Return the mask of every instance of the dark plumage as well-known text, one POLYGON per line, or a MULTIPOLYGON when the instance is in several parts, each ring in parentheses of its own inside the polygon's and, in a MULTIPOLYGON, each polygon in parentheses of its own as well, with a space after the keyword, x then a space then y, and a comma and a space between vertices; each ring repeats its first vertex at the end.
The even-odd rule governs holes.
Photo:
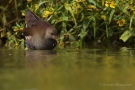
POLYGON ((51 50, 55 48, 57 44, 56 37, 57 39, 58 34, 56 28, 54 27, 49 23, 40 18, 31 11, 29 10, 27 10, 26 13, 26 19, 25 17, 26 26, 23 31, 23 35, 25 38, 25 43, 26 47, 31 48, 29 49, 42 50, 51 50))

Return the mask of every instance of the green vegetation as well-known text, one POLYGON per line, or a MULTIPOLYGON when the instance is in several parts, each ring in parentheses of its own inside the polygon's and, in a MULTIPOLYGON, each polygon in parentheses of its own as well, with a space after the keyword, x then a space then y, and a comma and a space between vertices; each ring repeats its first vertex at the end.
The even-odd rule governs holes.
POLYGON ((19 37, 22 30, 25 25, 25 12, 28 8, 34 12, 39 16, 49 22, 57 28, 59 32, 59 46, 62 47, 69 44, 73 46, 78 47, 93 45, 97 45, 97 44, 101 43, 104 45, 109 45, 116 41, 128 44, 134 44, 135 40, 134 41, 135 31, 135 4, 134 0, 26 0, 28 1, 20 0, 1 0, 0 3, 3 5, 0 5, 0 18, 1 16, 0 25, 0 31, 1 43, 0 44, 3 44, 2 41, 4 41, 3 38, 6 38, 6 42, 4 45, 8 47, 14 47, 23 46, 24 41, 23 39, 19 37))

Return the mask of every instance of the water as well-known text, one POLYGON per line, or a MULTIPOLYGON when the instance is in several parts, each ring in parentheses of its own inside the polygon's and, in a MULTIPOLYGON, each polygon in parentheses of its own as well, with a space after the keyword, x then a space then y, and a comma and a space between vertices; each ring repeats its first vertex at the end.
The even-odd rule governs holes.
POLYGON ((135 88, 135 48, 129 48, 123 47, 118 50, 100 49, 57 49, 52 51, 38 50, 27 50, 29 51, 15 49, 13 50, 0 49, 0 90, 134 90, 135 88))

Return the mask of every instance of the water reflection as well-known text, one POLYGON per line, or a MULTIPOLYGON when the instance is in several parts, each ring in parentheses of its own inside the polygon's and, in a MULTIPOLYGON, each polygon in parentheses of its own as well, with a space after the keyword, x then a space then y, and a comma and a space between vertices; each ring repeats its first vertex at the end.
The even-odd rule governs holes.
POLYGON ((0 52, 0 89, 3 90, 7 89, 10 90, 120 90, 124 88, 126 90, 134 90, 135 88, 135 71, 134 73, 135 67, 135 49, 133 48, 127 48, 123 47, 116 51, 108 49, 62 49, 49 51, 41 50, 27 50, 29 51, 22 50, 9 50, 1 49, 0 52))
POLYGON ((25 52, 24 50, 14 50, 10 49, 12 50, 0 49, 0 68, 24 68, 25 64, 24 58, 25 52))
POLYGON ((29 68, 33 68, 46 67, 51 64, 55 63, 54 56, 56 56, 57 52, 53 50, 30 50, 26 51, 26 67, 29 68))

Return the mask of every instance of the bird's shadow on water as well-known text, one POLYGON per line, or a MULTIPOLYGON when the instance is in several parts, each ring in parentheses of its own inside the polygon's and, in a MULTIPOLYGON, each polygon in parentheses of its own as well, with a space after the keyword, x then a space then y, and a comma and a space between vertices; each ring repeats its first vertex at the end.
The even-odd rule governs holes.
POLYGON ((53 64, 55 64, 55 60, 57 59, 55 59, 57 52, 58 51, 50 50, 29 50, 27 51, 26 52, 26 59, 25 57, 26 63, 26 68, 38 68, 43 67, 43 68, 53 64))

